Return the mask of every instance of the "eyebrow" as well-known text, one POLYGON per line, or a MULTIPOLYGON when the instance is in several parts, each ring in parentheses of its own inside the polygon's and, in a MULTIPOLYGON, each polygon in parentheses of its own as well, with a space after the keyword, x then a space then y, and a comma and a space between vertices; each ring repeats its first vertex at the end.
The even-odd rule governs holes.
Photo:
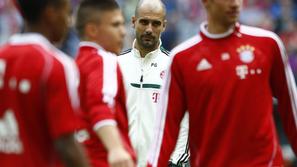
POLYGON ((164 20, 159 19, 161 20, 157 19, 153 19, 143 18, 139 18, 138 17, 139 21, 143 21, 156 22, 162 22, 164 20))

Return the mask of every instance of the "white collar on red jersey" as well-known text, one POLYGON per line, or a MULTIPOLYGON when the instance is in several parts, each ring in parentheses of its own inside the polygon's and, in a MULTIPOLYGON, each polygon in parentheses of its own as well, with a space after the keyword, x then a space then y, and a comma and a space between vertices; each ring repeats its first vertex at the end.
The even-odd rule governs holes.
POLYGON ((98 44, 94 42, 88 41, 81 41, 79 44, 79 48, 84 47, 88 47, 96 49, 96 50, 98 53, 99 54, 103 56, 106 55, 111 55, 116 57, 117 55, 113 53, 106 50, 98 44))
POLYGON ((38 33, 25 33, 21 34, 16 34, 11 37, 8 41, 9 44, 14 45, 27 45, 31 44, 43 46, 42 47, 47 50, 52 51, 54 47, 49 41, 49 40, 42 35, 38 33))
POLYGON ((223 33, 219 34, 212 34, 208 32, 207 28, 207 24, 209 23, 206 22, 202 22, 204 23, 201 23, 200 27, 200 31, 207 37, 213 39, 217 39, 224 38, 230 35, 234 32, 235 28, 235 27, 230 28, 229 30, 223 33))
POLYGON ((79 47, 90 47, 94 48, 98 50, 104 50, 103 47, 102 47, 98 44, 94 42, 88 41, 82 41, 79 43, 79 47))

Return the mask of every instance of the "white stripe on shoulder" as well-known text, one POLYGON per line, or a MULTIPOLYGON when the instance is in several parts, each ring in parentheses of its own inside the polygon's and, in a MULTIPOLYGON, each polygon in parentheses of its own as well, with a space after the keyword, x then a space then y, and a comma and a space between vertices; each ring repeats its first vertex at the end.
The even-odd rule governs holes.
POLYGON ((200 35, 196 35, 194 36, 180 44, 173 49, 170 53, 170 57, 172 57, 178 53, 183 51, 199 43, 199 41, 200 43, 202 39, 200 35))
POLYGON ((241 25, 239 31, 241 33, 248 35, 260 37, 269 37, 275 40, 280 38, 273 32, 266 30, 260 28, 254 27, 243 25, 241 25))
MULTIPOLYGON (((288 61, 288 59, 284 45, 280 38, 274 33, 269 31, 258 28, 246 26, 241 26, 240 28, 240 32, 244 34, 256 36, 261 37, 269 37, 273 39, 277 44, 281 53, 280 52, 283 61, 286 78, 287 82, 288 90, 290 96, 290 100, 294 119, 296 128, 297 130, 297 102, 296 104, 297 98, 297 92, 295 84, 294 76, 288 61)), ((270 160, 273 161, 273 160, 274 159, 270 160)))
POLYGON ((73 108, 78 109, 80 105, 80 102, 78 94, 79 78, 79 73, 77 67, 73 61, 65 54, 57 49, 55 49, 56 54, 53 54, 58 61, 63 65, 68 92, 73 108))
POLYGON ((117 73, 117 56, 114 54, 101 49, 98 52, 99 55, 102 56, 103 62, 103 86, 102 91, 103 97, 103 101, 109 105, 109 107, 113 107, 115 103, 115 101, 114 99, 116 95, 118 90, 117 73))

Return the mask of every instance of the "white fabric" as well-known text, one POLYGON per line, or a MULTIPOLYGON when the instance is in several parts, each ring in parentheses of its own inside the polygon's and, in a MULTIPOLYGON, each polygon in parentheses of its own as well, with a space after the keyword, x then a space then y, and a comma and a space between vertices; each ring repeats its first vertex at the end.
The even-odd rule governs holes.
MULTIPOLYGON (((133 48, 131 51, 127 51, 122 55, 118 57, 119 64, 123 75, 126 94, 126 100, 129 124, 129 135, 134 149, 135 149, 138 159, 137 167, 145 167, 146 165, 148 153, 152 144, 153 137, 155 129, 154 129, 156 121, 157 107, 156 99, 159 100, 161 89, 153 87, 163 84, 163 78, 165 78, 164 74, 167 68, 170 59, 166 52, 161 50, 160 48, 147 54, 145 58, 141 58, 139 51, 135 49, 133 43, 133 48), (143 76, 143 82, 141 82, 141 76, 143 76)), ((188 120, 186 120, 182 126, 178 142, 177 147, 173 154, 172 159, 173 162, 178 162, 180 158, 187 160, 189 155, 184 155, 186 148, 188 136, 188 120)))

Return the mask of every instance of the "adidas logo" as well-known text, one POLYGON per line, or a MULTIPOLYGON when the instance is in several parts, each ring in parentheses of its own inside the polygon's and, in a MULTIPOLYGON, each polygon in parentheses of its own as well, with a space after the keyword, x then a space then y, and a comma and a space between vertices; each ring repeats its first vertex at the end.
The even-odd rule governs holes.
POLYGON ((196 71, 203 71, 208 70, 212 68, 212 66, 206 59, 202 59, 199 64, 198 64, 196 69, 198 70, 196 71))

